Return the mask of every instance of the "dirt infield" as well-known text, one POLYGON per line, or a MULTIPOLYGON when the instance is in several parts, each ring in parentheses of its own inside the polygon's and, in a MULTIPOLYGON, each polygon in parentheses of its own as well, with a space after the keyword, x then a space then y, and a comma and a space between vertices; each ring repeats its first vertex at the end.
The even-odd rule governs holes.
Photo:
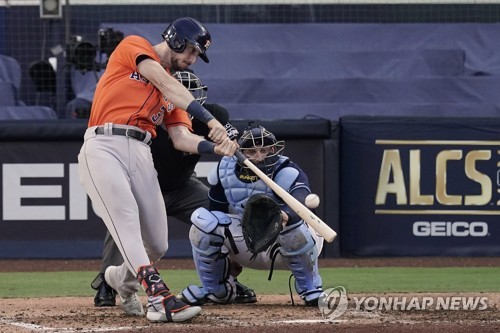
MULTIPOLYGON (((355 306, 358 300, 365 295, 349 295, 349 306, 344 314, 333 321, 323 317, 317 307, 309 308, 303 307, 297 296, 293 307, 289 296, 281 295, 267 296, 259 296, 257 304, 220 306, 211 304, 204 306, 201 314, 190 322, 181 324, 167 323, 162 324, 150 323, 146 318, 126 317, 119 307, 94 308, 92 297, 74 297, 11 299, 0 299, 0 332, 12 333, 25 332, 149 332, 153 333, 160 332, 212 332, 222 333, 231 331, 252 332, 274 332, 279 329, 288 332, 449 332, 500 332, 500 313, 498 309, 500 302, 500 294, 490 294, 482 293, 458 296, 487 300, 487 308, 483 310, 438 310, 432 307, 423 310, 415 307, 410 311, 379 308, 374 309, 355 306)), ((379 267, 398 266, 421 267, 500 267, 500 258, 374 258, 370 259, 320 259, 320 267, 379 267)), ((51 271, 98 270, 99 260, 77 260, 73 261, 45 260, 0 261, 0 271, 51 271)), ((159 269, 193 268, 191 260, 162 260, 159 269)), ((439 298, 448 299, 458 295, 436 294, 418 294, 419 298, 435 299, 439 298)), ((411 295, 397 294, 371 295, 369 297, 402 298, 411 295)))

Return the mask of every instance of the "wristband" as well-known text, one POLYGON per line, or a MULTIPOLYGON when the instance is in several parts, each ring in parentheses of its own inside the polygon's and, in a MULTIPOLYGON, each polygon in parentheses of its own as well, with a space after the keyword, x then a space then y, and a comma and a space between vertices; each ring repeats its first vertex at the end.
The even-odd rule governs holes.
POLYGON ((215 152, 215 143, 205 140, 201 141, 200 141, 197 147, 198 153, 201 154, 214 154, 215 152))
POLYGON ((188 106, 186 110, 186 111, 190 114, 195 118, 205 123, 205 124, 209 122, 210 120, 214 119, 214 116, 200 104, 195 100, 193 100, 188 106))

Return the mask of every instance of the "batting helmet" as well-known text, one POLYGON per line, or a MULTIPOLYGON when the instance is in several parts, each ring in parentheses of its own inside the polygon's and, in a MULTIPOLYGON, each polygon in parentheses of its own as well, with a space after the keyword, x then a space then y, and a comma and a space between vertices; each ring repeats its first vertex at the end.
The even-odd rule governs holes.
POLYGON ((189 17, 183 17, 175 20, 169 25, 162 35, 171 49, 175 52, 181 53, 185 50, 186 44, 192 44, 199 52, 199 57, 208 64, 209 60, 206 54, 206 51, 209 47, 211 43, 211 37, 208 31, 201 23, 194 19, 189 17))
POLYGON ((202 83, 199 77, 195 75, 192 71, 187 69, 183 71, 177 71, 172 74, 175 78, 187 88, 192 94, 196 101, 203 105, 207 98, 207 93, 208 87, 202 83))

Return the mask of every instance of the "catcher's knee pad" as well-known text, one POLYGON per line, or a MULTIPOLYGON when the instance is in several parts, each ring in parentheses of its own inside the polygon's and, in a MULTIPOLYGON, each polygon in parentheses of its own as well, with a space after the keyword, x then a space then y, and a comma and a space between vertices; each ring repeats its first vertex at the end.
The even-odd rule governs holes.
POLYGON ((226 303, 234 300, 236 288, 234 282, 229 276, 229 260, 226 253, 223 252, 222 247, 225 241, 224 228, 232 223, 230 217, 224 213, 215 211, 211 212, 204 208, 199 208, 193 212, 191 218, 193 225, 190 230, 190 237, 195 265, 203 287, 203 293, 205 293, 207 298, 219 303, 226 303))
POLYGON ((295 277, 295 287, 298 293, 306 303, 316 302, 322 291, 322 280, 318 270, 318 251, 315 245, 315 242, 307 227, 303 222, 299 224, 291 226, 285 228, 278 238, 281 247, 280 251, 283 260, 295 277))
POLYGON ((198 208, 192 213, 191 218, 192 224, 190 231, 189 236, 193 251, 209 256, 220 252, 226 238, 224 232, 225 227, 231 225, 231 218, 224 213, 217 211, 211 212, 204 208, 198 208))

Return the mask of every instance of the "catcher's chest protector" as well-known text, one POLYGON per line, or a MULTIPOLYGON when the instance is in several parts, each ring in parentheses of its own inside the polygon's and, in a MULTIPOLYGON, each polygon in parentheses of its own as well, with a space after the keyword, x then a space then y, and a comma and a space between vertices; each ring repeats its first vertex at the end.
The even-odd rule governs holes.
MULTIPOLYGON (((233 210, 239 215, 243 214, 245 205, 248 198, 255 194, 264 193, 276 200, 278 200, 274 195, 271 189, 261 180, 254 182, 245 182, 239 179, 235 171, 237 167, 237 161, 230 157, 225 157, 220 161, 218 172, 220 181, 224 189, 225 194, 228 201, 233 210)), ((297 176, 298 172, 293 168, 286 167, 279 171, 274 177, 277 184, 287 191, 294 182, 297 176)), ((283 163, 289 159, 285 157, 281 157, 276 166, 278 168, 283 163)))
POLYGON ((243 215, 245 203, 252 194, 263 193, 267 193, 271 195, 272 192, 262 180, 247 183, 240 180, 235 172, 237 165, 236 159, 228 158, 223 158, 220 163, 218 173, 219 171, 219 178, 222 185, 227 199, 230 205, 237 214, 243 215))

